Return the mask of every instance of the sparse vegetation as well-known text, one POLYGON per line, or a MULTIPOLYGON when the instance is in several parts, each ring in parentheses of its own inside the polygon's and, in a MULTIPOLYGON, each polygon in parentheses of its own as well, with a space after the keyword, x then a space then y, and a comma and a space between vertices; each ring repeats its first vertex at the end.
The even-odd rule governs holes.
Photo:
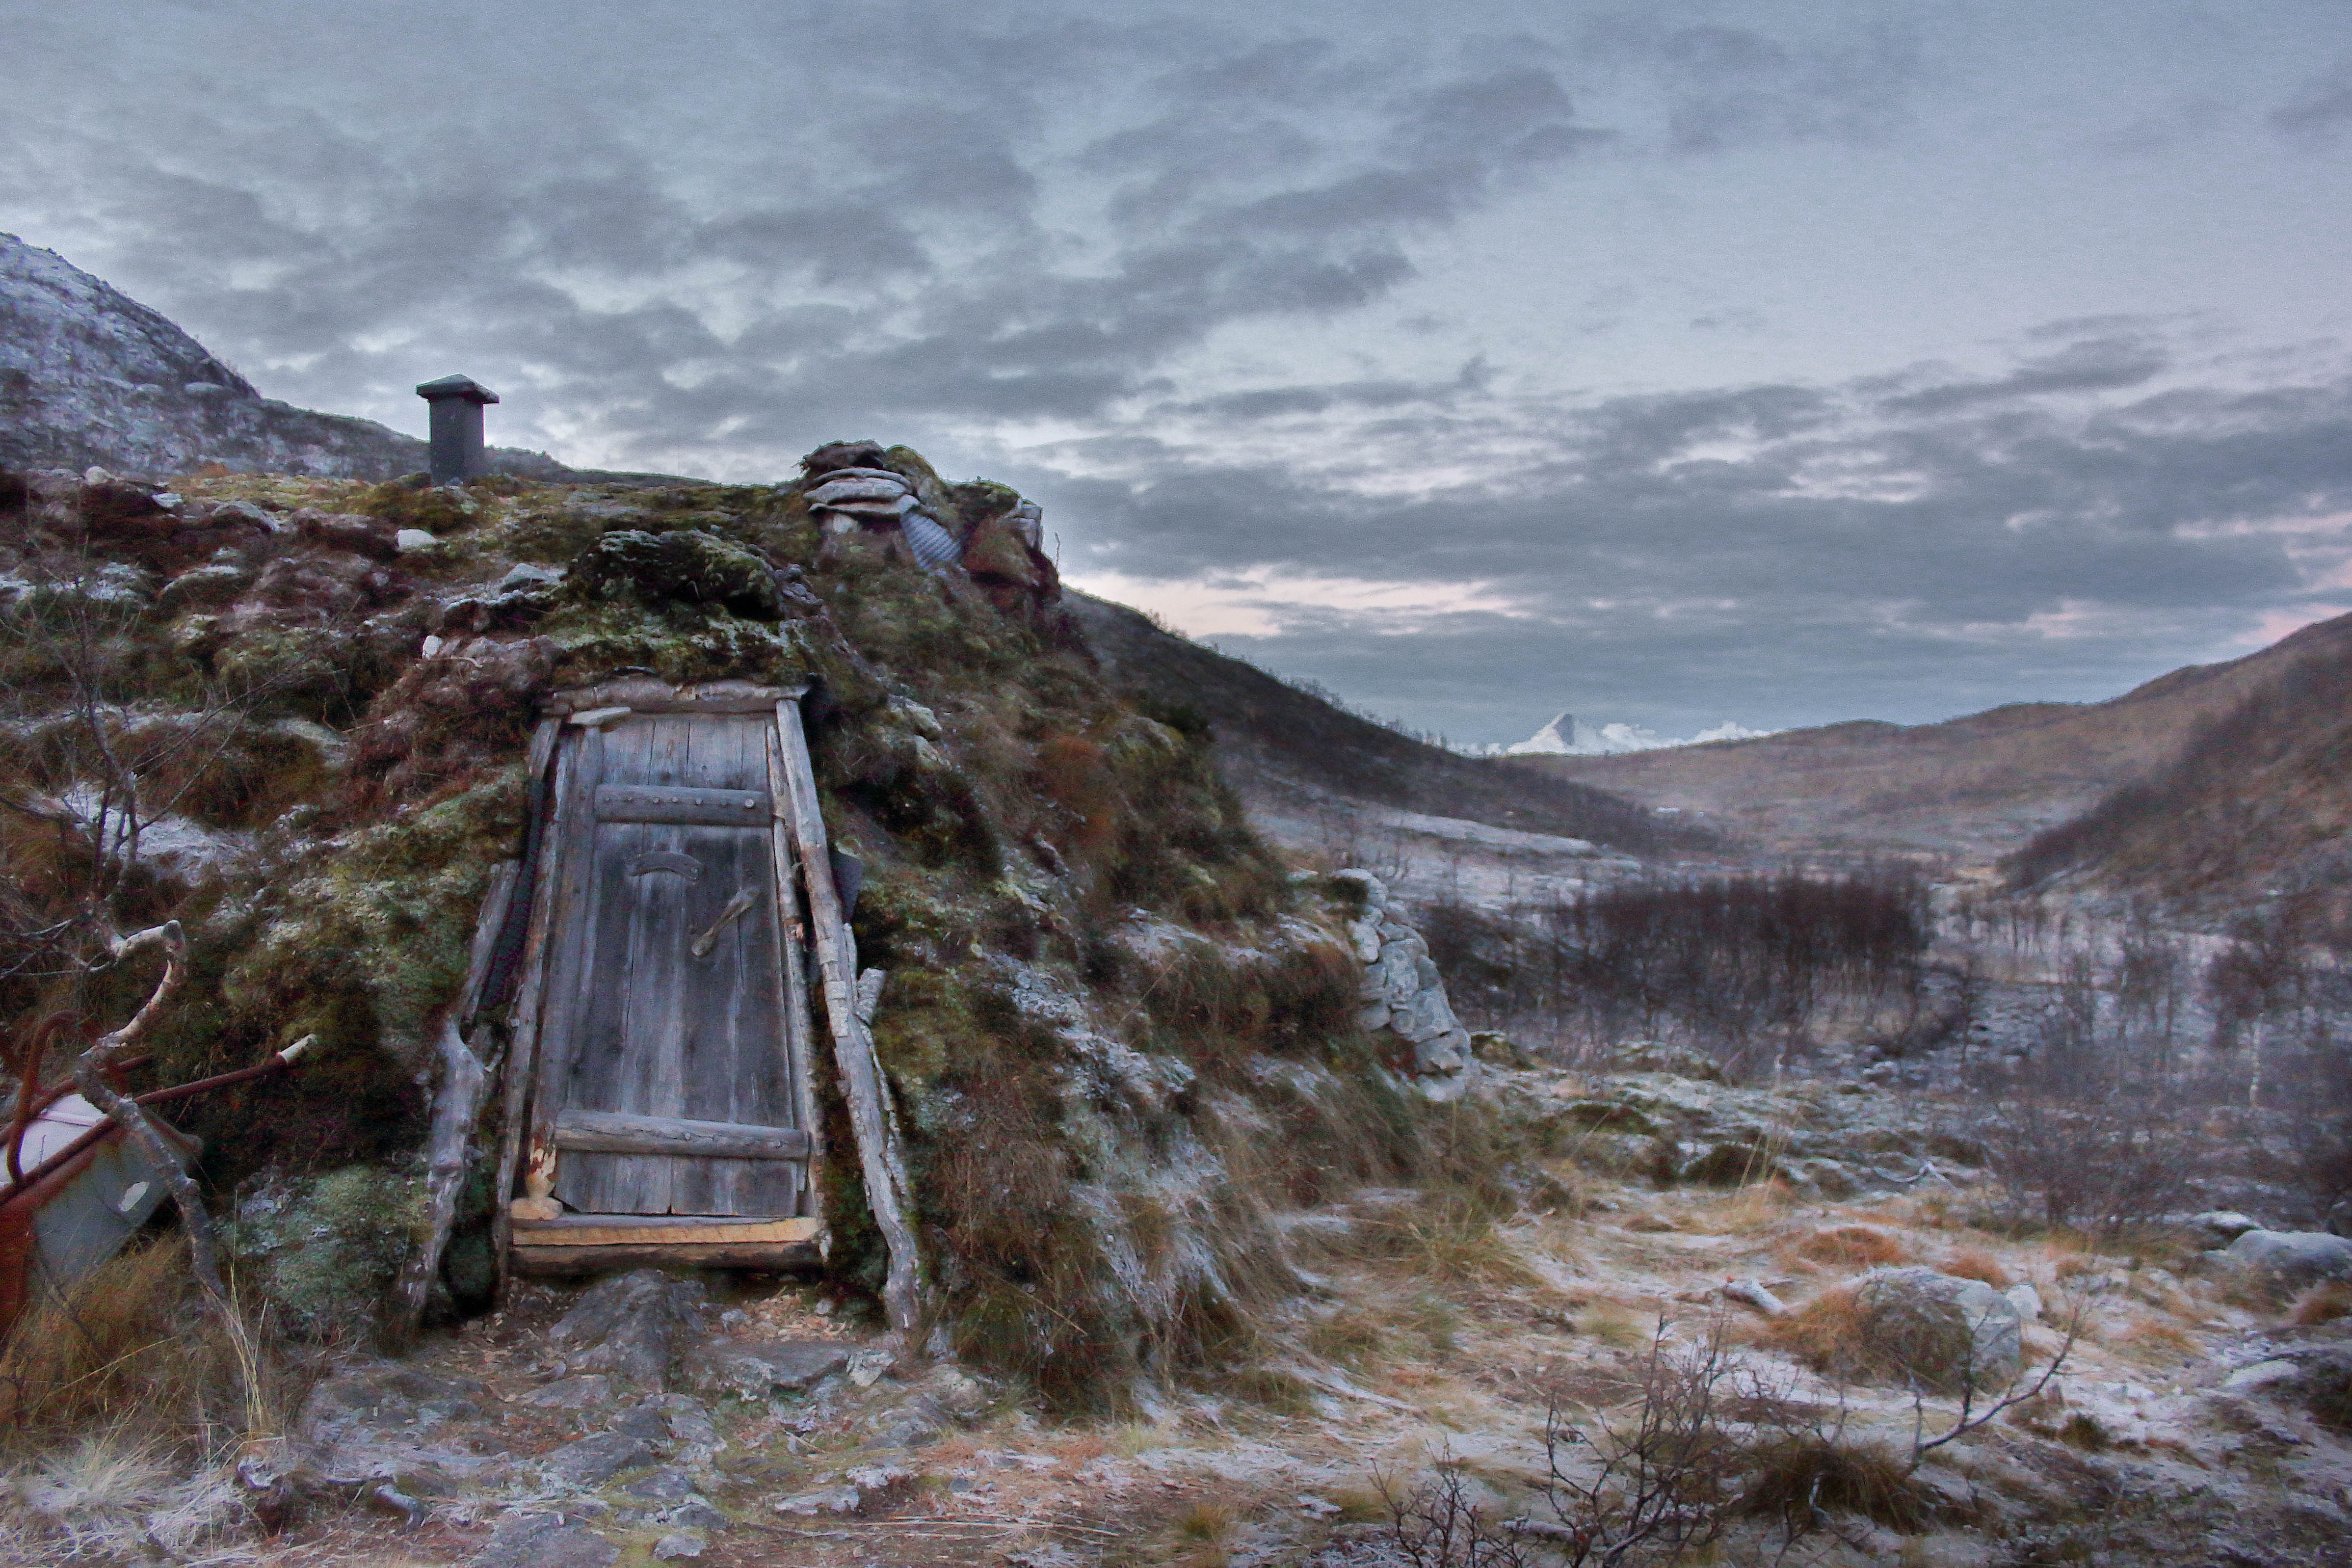
POLYGON ((1891 1014, 1894 1032, 1906 1031, 1921 1019, 1922 960, 1933 932, 1925 879, 1908 867, 1888 865, 1821 873, 1804 869, 1678 878, 1632 878, 1504 915, 1443 901, 1426 912, 1424 931, 1459 1010, 1483 1026, 1526 1033, 1573 1056, 1596 1044, 1674 1031, 1717 1058, 1729 1072, 1757 1075, 1811 1051, 1832 1018, 1851 1026, 1891 1014))

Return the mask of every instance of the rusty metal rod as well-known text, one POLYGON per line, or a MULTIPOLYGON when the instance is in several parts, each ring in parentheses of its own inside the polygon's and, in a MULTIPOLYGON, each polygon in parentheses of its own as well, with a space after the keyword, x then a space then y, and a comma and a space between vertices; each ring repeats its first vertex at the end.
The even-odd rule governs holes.
MULTIPOLYGON (((316 1037, 307 1036, 257 1065, 133 1097, 134 1103, 144 1105, 167 1102, 288 1069, 313 1042, 316 1037)), ((39 1181, 119 1129, 110 1120, 101 1120, 34 1168, 0 1189, 0 1201, 34 1187, 39 1181)))

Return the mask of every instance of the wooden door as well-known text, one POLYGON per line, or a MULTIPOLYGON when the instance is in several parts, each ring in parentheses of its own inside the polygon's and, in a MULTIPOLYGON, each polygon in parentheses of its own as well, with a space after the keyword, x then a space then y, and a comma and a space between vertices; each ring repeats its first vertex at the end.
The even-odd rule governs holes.
POLYGON ((577 735, 571 770, 569 825, 560 854, 568 898, 560 898, 547 1034, 541 1055, 542 1108, 558 1153, 554 1194, 572 1210, 592 1214, 793 1216, 805 1210, 806 1143, 788 1019, 782 945, 790 911, 782 911, 768 765, 774 723, 763 715, 680 713, 632 716, 577 735))

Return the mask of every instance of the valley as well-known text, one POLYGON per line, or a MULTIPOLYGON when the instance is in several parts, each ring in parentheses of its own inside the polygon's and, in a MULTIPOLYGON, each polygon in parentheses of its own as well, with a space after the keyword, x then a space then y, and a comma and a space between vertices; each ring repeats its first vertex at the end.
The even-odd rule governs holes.
POLYGON ((0 994, 16 1163, 0 1195, 15 1325, 0 1351, 0 1563, 600 1568, 659 1563, 1347 1568, 1694 1563, 1940 1565, 2338 1563, 2352 1531, 2352 917, 2344 894, 2352 616, 2088 706, 2021 705, 1916 728, 1864 723, 1612 756, 1467 757, 1425 744, 1061 583, 1034 500, 878 441, 833 442, 758 485, 584 472, 509 452, 467 483, 431 484, 414 437, 265 403, 163 318, 21 247, 0 279, 18 334, 0 474, 0 994), (58 1145, 135 1136, 169 1115, 168 1169, 111 1165, 102 1259, 54 1244, 58 1145), (545 972, 583 975, 571 1014, 533 988, 545 972))

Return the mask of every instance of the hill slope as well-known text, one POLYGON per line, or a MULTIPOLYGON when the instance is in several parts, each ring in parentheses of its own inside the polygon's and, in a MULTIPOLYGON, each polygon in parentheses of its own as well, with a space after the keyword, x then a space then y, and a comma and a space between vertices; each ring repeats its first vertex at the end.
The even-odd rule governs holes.
MULTIPOLYGON (((2008 862, 2014 880, 2030 885, 2062 879, 2149 897, 2188 912, 2242 911, 2273 892, 2320 890, 2340 905, 2351 860, 2345 834, 2352 823, 2352 645, 2321 642, 2227 712, 2201 726, 2175 761, 2104 798, 2084 814, 2038 835, 2008 862)), ((2347 911, 2337 907, 2332 916, 2340 924, 2347 911)))
POLYGON ((1988 863, 2085 810, 2110 793, 2169 764, 2202 724, 2221 719, 2308 658, 2352 655, 2352 616, 2306 627, 2270 647, 2235 661, 2178 669, 2110 700, 2095 704, 2018 703, 1936 724, 1914 726, 1860 721, 1686 748, 1611 757, 1519 757, 1507 764, 1550 778, 1593 784, 1654 808, 1676 809, 1785 853, 1928 852, 1988 863))
MULTIPOLYGON (((214 461, 237 471, 272 471, 324 478, 384 479, 425 468, 426 442, 367 420, 301 409, 261 395, 250 384, 170 320, 50 252, 0 232, 0 466, 18 468, 100 467, 124 472, 170 477, 214 461)), ((493 469, 533 479, 623 481, 637 477, 573 471, 541 453, 494 447, 493 469)))
POLYGON ((1716 846, 1711 834, 1659 818, 1619 795, 1568 779, 1529 776, 1493 761, 1469 758, 1419 742, 1338 709, 1252 666, 1160 629, 1146 616, 1126 607, 1071 592, 1066 601, 1114 682, 1158 711, 1196 710, 1212 726, 1219 765, 1263 824, 1315 809, 1377 808, 1484 824, 1521 833, 1581 839, 1639 857, 1704 850, 1716 846))

